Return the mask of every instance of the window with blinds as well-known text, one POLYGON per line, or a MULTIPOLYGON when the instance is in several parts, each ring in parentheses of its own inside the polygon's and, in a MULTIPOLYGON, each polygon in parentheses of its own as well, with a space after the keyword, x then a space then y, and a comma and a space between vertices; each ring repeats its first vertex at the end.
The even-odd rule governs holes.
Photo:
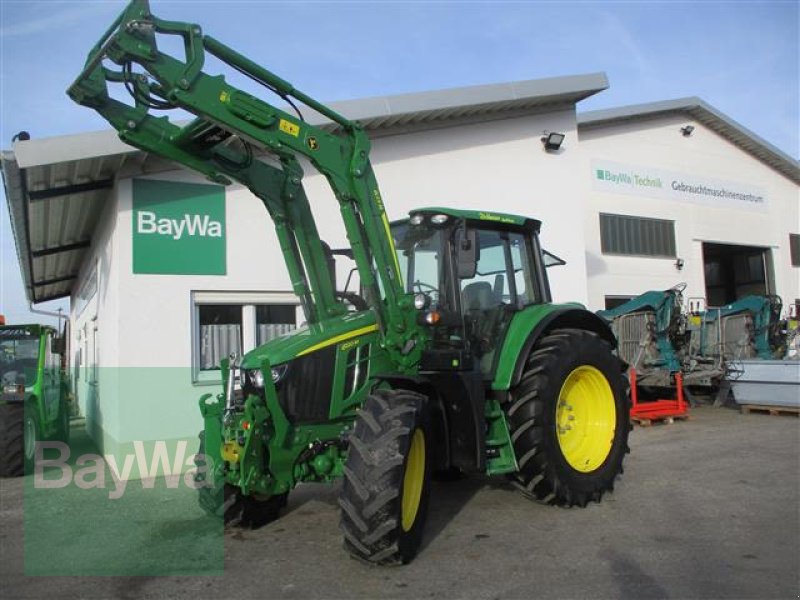
POLYGON ((676 257, 676 247, 674 221, 642 217, 600 213, 601 252, 604 254, 673 258, 676 257))
POLYGON ((195 384, 218 383, 221 379, 220 362, 232 354, 239 358, 254 348, 294 330, 298 322, 298 304, 295 296, 289 292, 199 292, 192 292, 192 379, 195 384))

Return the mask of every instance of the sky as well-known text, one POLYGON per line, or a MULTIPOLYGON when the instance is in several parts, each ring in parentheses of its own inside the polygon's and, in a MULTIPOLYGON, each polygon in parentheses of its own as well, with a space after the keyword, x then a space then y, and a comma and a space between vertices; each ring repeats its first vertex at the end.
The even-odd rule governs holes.
MULTIPOLYGON (((696 95, 789 155, 800 157, 800 1, 749 1, 507 2, 307 2, 151 0, 151 11, 161 18, 196 22, 208 33, 292 82, 300 90, 323 101, 328 101, 605 71, 611 88, 578 104, 578 112, 696 95)), ((107 129, 107 124, 92 111, 69 101, 64 91, 79 72, 88 52, 124 6, 125 2, 0 0, 0 149, 11 149, 11 137, 22 129, 39 138, 107 129)), ((0 312, 10 322, 54 320, 28 313, 4 196, 0 202, 0 312)), ((68 306, 65 300, 39 305, 48 310, 68 306)))

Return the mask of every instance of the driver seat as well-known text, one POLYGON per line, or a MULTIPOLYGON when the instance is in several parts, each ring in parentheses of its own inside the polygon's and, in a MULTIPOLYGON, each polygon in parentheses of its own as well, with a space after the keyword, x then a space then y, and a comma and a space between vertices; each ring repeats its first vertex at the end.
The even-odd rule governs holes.
POLYGON ((480 281, 468 284, 462 291, 462 298, 463 306, 465 311, 478 311, 487 310, 496 306, 499 304, 492 287, 488 282, 480 281))

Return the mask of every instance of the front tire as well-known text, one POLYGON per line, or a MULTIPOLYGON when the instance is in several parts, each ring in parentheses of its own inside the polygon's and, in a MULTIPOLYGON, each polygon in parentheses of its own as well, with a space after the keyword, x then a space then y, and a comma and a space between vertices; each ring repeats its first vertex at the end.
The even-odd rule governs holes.
POLYGON ((37 443, 39 442, 41 433, 39 420, 34 406, 26 406, 24 410, 23 431, 23 449, 24 471, 26 475, 32 473, 34 469, 37 443))
MULTIPOLYGON (((281 511, 287 504, 288 493, 279 494, 265 498, 261 498, 254 495, 246 496, 236 487, 227 483, 223 484, 205 485, 206 479, 199 480, 195 481, 202 484, 198 489, 198 502, 201 508, 209 515, 222 519, 225 527, 235 527, 256 529, 278 519, 281 511)), ((208 459, 205 455, 205 433, 203 430, 199 435, 200 442, 198 452, 195 458, 196 467, 206 466, 208 459)))
POLYGON ((0 475, 6 477, 22 476, 25 467, 24 454, 24 422, 25 408, 22 403, 9 403, 0 405, 0 475))
POLYGON ((341 521, 345 548, 353 557, 375 564, 405 564, 411 561, 419 550, 427 514, 433 447, 427 396, 404 390, 377 390, 368 397, 358 415, 350 440, 350 448, 344 471, 344 480, 340 497, 341 521))
POLYGON ((512 477, 512 481, 528 496, 544 503, 565 506, 584 506, 590 501, 599 501, 604 493, 613 490, 614 480, 623 470, 622 464, 624 456, 629 450, 627 442, 630 425, 627 381, 620 362, 608 344, 595 334, 586 330, 564 329, 545 335, 537 344, 529 356, 520 382, 512 392, 510 401, 505 407, 519 469, 512 477))

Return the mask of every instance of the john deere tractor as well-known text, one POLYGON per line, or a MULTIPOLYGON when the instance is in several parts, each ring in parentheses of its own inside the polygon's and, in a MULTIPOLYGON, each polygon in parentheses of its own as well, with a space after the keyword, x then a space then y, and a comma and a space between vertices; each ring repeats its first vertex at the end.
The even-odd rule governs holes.
POLYGON ((175 161, 221 184, 239 183, 260 199, 273 222, 293 288, 304 310, 307 326, 222 363, 224 391, 199 399, 204 422, 197 475, 201 506, 232 524, 257 526, 276 517, 293 487, 302 482, 343 480, 340 502, 345 548, 355 557, 378 564, 408 562, 416 555, 422 538, 432 472, 443 471, 505 475, 528 496, 552 505, 584 506, 612 489, 628 448, 628 401, 622 361, 614 355, 615 339, 605 322, 578 304, 552 304, 538 237, 540 222, 521 216, 433 207, 414 210, 406 220, 390 224, 370 161, 370 141, 362 128, 191 24, 161 20, 151 13, 147 2, 134 0, 90 52, 85 68, 67 92, 73 100, 102 114, 129 145, 175 161), (321 242, 302 183, 301 157, 327 178, 338 202, 350 247, 334 252, 321 242), (249 78, 296 110, 293 115, 202 70, 209 55, 249 78), (343 255, 353 259, 360 283, 359 290, 337 290, 333 257, 343 255), (158 41, 169 35, 183 40, 184 56, 174 57, 160 51, 158 41), (330 122, 320 128, 303 121, 298 103, 324 116, 330 122), (150 112, 184 110, 196 118, 180 125, 150 112), (134 100, 129 105, 110 96, 109 84, 125 87, 134 100))
POLYGON ((54 328, 42 325, 4 325, 0 326, 0 381, 2 385, 2 398, 0 402, 0 476, 17 476, 29 471, 34 464, 36 441, 51 439, 67 442, 69 437, 70 392, 66 374, 62 367, 62 339, 54 328))

